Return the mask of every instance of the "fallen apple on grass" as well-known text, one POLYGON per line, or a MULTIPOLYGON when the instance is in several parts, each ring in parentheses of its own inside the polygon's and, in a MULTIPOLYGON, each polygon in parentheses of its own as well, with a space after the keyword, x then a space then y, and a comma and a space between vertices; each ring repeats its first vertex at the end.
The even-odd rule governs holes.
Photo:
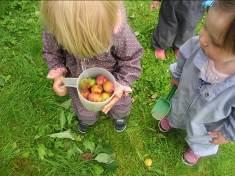
POLYGON ((147 167, 151 167, 152 165, 152 160, 149 158, 148 158, 144 160, 145 166, 147 167))

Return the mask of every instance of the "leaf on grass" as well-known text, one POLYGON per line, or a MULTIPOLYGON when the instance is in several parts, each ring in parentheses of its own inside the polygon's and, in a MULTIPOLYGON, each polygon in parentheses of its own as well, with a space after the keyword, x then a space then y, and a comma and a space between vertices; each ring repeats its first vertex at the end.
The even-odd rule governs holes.
POLYGON ((128 17, 130 18, 135 18, 135 14, 133 14, 128 17))
POLYGON ((45 158, 46 154, 46 146, 45 148, 44 144, 39 144, 37 149, 38 153, 40 159, 43 160, 45 158))
POLYGON ((54 143, 54 147, 55 149, 64 148, 64 142, 60 140, 56 140, 54 143))
POLYGON ((25 158, 29 158, 30 154, 31 153, 27 151, 27 152, 22 153, 22 157, 25 158))
POLYGON ((17 143, 15 141, 12 145, 12 149, 16 149, 17 147, 17 143))
POLYGON ((98 176, 100 176, 104 171, 103 167, 98 165, 94 165, 92 166, 93 170, 93 175, 98 176))
POLYGON ((97 155, 94 160, 96 160, 98 162, 108 164, 113 162, 114 161, 112 157, 112 155, 104 153, 101 153, 97 155))
POLYGON ((154 93, 151 97, 151 99, 156 99, 159 95, 159 93, 154 93))
POLYGON ((166 139, 166 136, 162 135, 164 134, 158 133, 157 132, 156 136, 161 139, 166 139))
POLYGON ((39 17, 40 16, 40 12, 39 11, 35 11, 35 16, 39 17))
POLYGON ((61 111, 60 116, 60 126, 61 130, 64 129, 66 122, 65 114, 64 111, 61 111))
POLYGON ((137 31, 134 32, 135 36, 139 36, 140 33, 137 31))
POLYGON ((137 149, 136 152, 140 160, 143 160, 143 157, 137 149))
POLYGON ((70 160, 71 158, 71 157, 76 155, 76 153, 81 154, 82 152, 82 151, 79 147, 78 148, 76 144, 72 144, 74 145, 67 151, 67 156, 70 160))
POLYGON ((82 141, 82 139, 80 135, 76 134, 73 135, 75 139, 75 141, 82 141))
POLYGON ((67 110, 70 108, 71 104, 71 99, 67 100, 61 104, 58 106, 60 106, 66 109, 67 110))
POLYGON ((41 137, 41 135, 35 135, 34 139, 36 140, 37 139, 41 137))
POLYGON ((75 140, 74 135, 74 133, 73 135, 70 129, 67 130, 62 132, 61 132, 48 135, 50 137, 55 138, 68 139, 75 140))
POLYGON ((5 76, 4 80, 5 78, 5 82, 8 82, 10 80, 11 76, 12 75, 9 75, 5 76))
POLYGON ((72 148, 67 151, 67 155, 68 159, 71 159, 72 156, 75 156, 76 152, 77 151, 73 149, 75 148, 72 148))
POLYGON ((104 145, 98 144, 96 148, 95 149, 94 153, 96 154, 103 153, 112 154, 112 152, 113 154, 112 149, 110 145, 104 145))
POLYGON ((104 165, 105 169, 106 170, 110 172, 115 172, 117 170, 118 166, 116 162, 116 161, 111 162, 113 163, 106 164, 104 165))
POLYGON ((47 150, 47 154, 49 157, 53 157, 55 155, 51 150, 47 150))
POLYGON ((88 140, 85 140, 83 143, 84 148, 85 146, 85 150, 90 150, 88 151, 94 152, 95 148, 95 143, 88 140))
POLYGON ((4 79, 1 77, 0 78, 0 87, 3 87, 5 83, 4 79))
POLYGON ((164 172, 158 169, 154 168, 154 172, 159 175, 166 175, 166 172, 164 172))
POLYGON ((68 126, 71 126, 74 114, 73 113, 69 113, 67 116, 67 120, 68 126))
POLYGON ((76 149, 79 154, 83 153, 83 152, 80 148, 76 146, 76 149))

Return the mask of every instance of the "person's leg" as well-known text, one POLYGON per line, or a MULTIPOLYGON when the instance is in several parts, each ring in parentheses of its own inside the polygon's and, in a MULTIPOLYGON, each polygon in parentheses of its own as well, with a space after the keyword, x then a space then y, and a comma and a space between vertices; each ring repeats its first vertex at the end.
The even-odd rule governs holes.
POLYGON ((186 130, 187 134, 186 141, 187 142, 189 147, 185 152, 183 155, 183 159, 184 163, 189 165, 193 165, 197 164, 198 160, 202 157, 213 155, 217 153, 219 148, 219 145, 213 144, 210 142, 212 139, 208 134, 209 131, 214 130, 218 130, 221 125, 221 123, 213 123, 205 125, 200 123, 195 123, 191 121, 188 121, 186 127, 187 125, 186 130))
POLYGON ((161 59, 164 59, 165 57, 165 49, 172 47, 173 43, 175 39, 177 28, 177 19, 175 15, 175 7, 174 7, 177 2, 172 0, 163 0, 161 4, 159 15, 159 21, 157 26, 152 36, 152 44, 155 50, 155 55, 161 59))
POLYGON ((192 37, 193 37, 196 26, 198 22, 201 18, 203 14, 203 8, 201 2, 201 0, 188 1, 184 0, 185 1, 179 1, 175 10, 179 23, 178 27, 177 34, 173 43, 173 47, 177 55, 178 50, 186 41, 192 37))
POLYGON ((89 126, 93 125, 97 120, 98 113, 97 112, 93 112, 86 110, 80 102, 79 98, 78 97, 77 90, 73 88, 69 88, 69 93, 72 99, 72 106, 78 118, 79 122, 78 130, 82 133, 86 133, 87 130, 89 126))
POLYGON ((203 157, 213 155, 217 153, 219 148, 219 145, 217 145, 210 143, 211 139, 210 137, 206 135, 201 137, 191 136, 187 135, 186 139, 186 143, 187 141, 189 147, 184 153, 182 158, 185 164, 190 165, 196 165, 200 158, 203 157))
POLYGON ((110 117, 114 119, 115 126, 115 130, 118 132, 121 132, 125 130, 127 124, 127 118, 130 112, 131 108, 131 97, 129 96, 123 96, 113 107, 109 112, 108 114, 110 117))

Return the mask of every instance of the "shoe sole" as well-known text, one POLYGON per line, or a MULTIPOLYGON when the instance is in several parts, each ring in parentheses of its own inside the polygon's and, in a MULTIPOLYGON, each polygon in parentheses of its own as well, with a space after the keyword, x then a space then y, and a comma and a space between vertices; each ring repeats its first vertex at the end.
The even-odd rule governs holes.
POLYGON ((79 129, 78 131, 82 134, 86 134, 87 132, 82 131, 79 129))
POLYGON ((126 131, 124 130, 128 127, 126 126, 121 130, 117 130, 115 127, 115 131, 119 133, 124 132, 122 131, 126 131))
POLYGON ((168 130, 168 131, 163 129, 160 124, 160 120, 158 123, 159 132, 160 131, 164 133, 166 133, 170 131, 172 129, 168 130))
POLYGON ((191 164, 186 161, 183 156, 181 158, 183 163, 188 166, 192 167, 196 165, 197 164, 191 164))

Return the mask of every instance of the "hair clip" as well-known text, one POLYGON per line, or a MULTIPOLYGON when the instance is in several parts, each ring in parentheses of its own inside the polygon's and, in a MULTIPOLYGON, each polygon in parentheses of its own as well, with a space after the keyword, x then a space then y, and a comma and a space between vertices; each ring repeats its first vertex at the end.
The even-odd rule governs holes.
POLYGON ((204 0, 202 4, 202 5, 204 8, 208 8, 212 6, 213 6, 213 5, 215 1, 213 0, 204 0))

